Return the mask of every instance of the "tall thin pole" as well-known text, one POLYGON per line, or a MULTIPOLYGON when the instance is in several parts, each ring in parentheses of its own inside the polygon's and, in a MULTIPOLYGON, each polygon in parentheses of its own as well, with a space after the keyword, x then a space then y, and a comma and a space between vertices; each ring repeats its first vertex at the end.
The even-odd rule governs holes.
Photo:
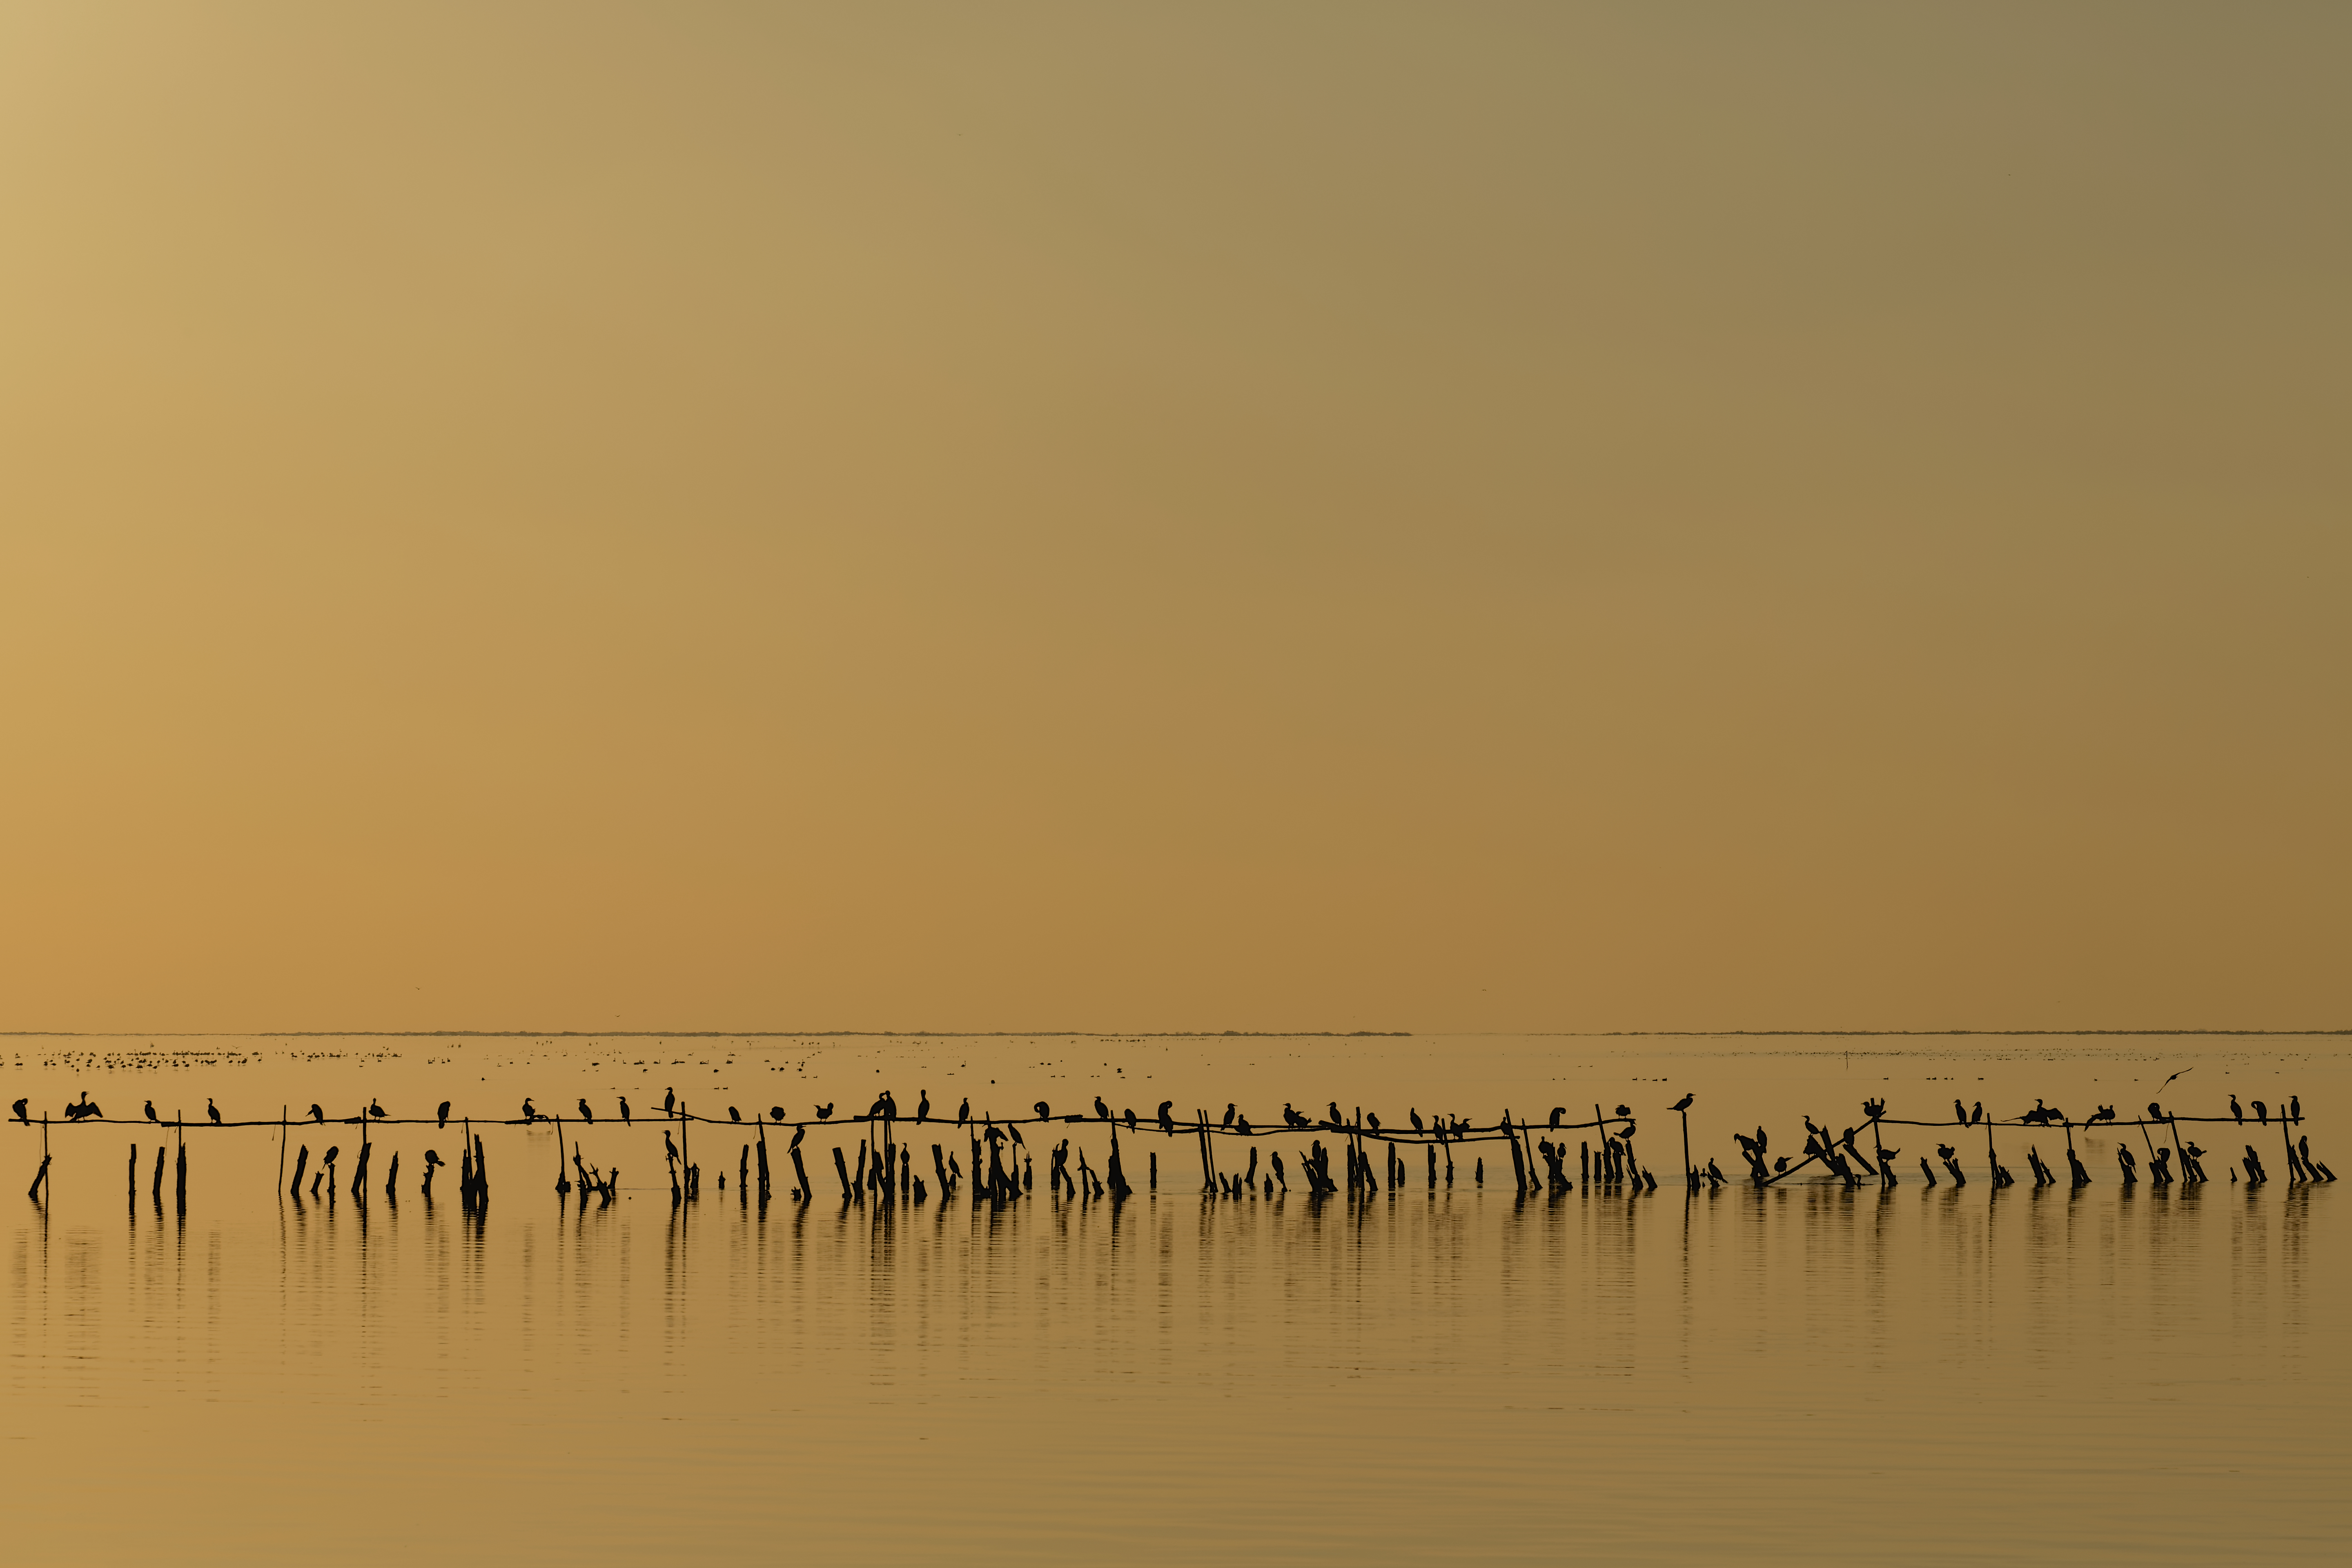
POLYGON ((1681 1120, 1683 1145, 1685 1155, 1686 1186, 1695 1184, 1696 1174, 1691 1160, 1688 1142, 1687 1109, 1678 1111, 1681 1120))
POLYGON ((278 1176, 278 1186, 282 1191, 285 1185, 285 1145, 288 1141, 288 1112, 290 1107, 281 1104, 281 1126, 280 1156, 278 1176))

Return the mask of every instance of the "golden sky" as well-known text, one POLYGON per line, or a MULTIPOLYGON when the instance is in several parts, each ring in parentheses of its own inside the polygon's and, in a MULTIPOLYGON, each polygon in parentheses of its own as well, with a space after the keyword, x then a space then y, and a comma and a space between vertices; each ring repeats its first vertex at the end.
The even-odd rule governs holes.
POLYGON ((2352 1025, 2352 13, 2340 6, 598 5, 8 5, 0 8, 0 1028, 1566 1028, 2352 1025))

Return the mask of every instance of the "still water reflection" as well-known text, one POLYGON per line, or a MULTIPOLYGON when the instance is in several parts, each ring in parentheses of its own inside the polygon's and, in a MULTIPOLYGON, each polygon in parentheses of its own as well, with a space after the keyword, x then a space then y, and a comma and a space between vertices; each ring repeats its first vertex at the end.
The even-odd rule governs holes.
MULTIPOLYGON (((128 1128, 55 1130, 56 1190, 38 1206, 10 1189, 4 1455, 18 1561, 373 1561, 424 1552, 452 1561, 694 1562, 815 1554, 875 1561, 1785 1561, 1832 1553, 1906 1561, 2339 1561, 2347 1544, 2347 1382, 2336 1192, 2326 1187, 2119 1188, 2095 1159, 2093 1188, 1738 1186, 1689 1198, 1671 1183, 1680 1150, 1650 1151, 1667 1183, 1646 1197, 1590 1189, 1530 1200, 1470 1183, 1347 1200, 1203 1201, 1177 1173, 1186 1144, 1161 1142, 1161 1189, 1122 1205, 1034 1199, 1007 1209, 745 1203, 735 1184, 681 1210, 648 1186, 600 1208, 559 1200, 552 1133, 500 1128, 487 1216, 416 1197, 417 1129, 398 1203, 276 1197, 276 1132, 191 1134, 190 1205, 123 1193, 128 1128)), ((997 1061, 999 1100, 1075 1095, 1052 1053, 1112 1055, 1134 1099, 1207 1070, 1277 1105, 1339 1075, 1405 1096, 1407 1081, 1593 1083, 1612 1100, 1697 1086, 1728 1127, 1856 1100, 1832 1054, 1693 1045, 1670 1053, 1514 1041, 1388 1044, 1285 1088, 1315 1042, 1221 1061, 1234 1047, 1035 1043, 1037 1086, 997 1061)), ((247 1101, 307 1103, 333 1075, 404 1105, 447 1092, 450 1047, 368 1047, 366 1065, 281 1059, 256 1041, 251 1062, 170 1067, 35 1057, 10 1091, 134 1101, 173 1071, 247 1101)), ((1866 1065, 1869 1091, 1929 1099, 1955 1074, 2029 1100, 2068 1074, 2111 1086, 2140 1072, 2128 1050, 2059 1045, 2034 1059, 1902 1051, 1866 1065)), ((752 1043, 718 1077, 803 1101, 888 1073, 964 1093, 981 1042, 814 1048, 751 1080, 752 1043)), ((528 1080, 551 1098, 614 1059, 567 1044, 466 1061, 486 1099, 528 1080)), ((2294 1058, 2201 1057, 2203 1077, 2294 1074, 2325 1145, 2343 1064, 2298 1046, 2294 1058)), ((604 1161, 658 1173, 658 1132, 597 1123, 604 1161)), ((38 1133, 10 1128, 0 1155, 29 1178, 38 1133)), ((1491 1110, 1510 1091, 1471 1091, 1445 1109, 1491 1110)), ((1728 1131, 1695 1122, 1701 1153, 1728 1153, 1728 1131)))

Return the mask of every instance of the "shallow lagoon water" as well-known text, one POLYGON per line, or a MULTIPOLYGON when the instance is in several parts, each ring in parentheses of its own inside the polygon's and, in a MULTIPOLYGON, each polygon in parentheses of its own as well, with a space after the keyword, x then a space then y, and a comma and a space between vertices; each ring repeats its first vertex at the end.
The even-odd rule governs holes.
MULTIPOLYGON (((2121 1187, 2110 1134, 2077 1133, 2095 1186, 1991 1190, 1979 1146, 1960 1145, 1970 1184, 1927 1187, 1912 1163, 1938 1135, 1904 1129, 1901 1186, 1682 1192, 1673 1099, 1694 1090, 1693 1152, 1738 1173, 1729 1131, 1763 1123, 1793 1148, 1801 1111, 1841 1128, 1874 1095, 1896 1116, 1945 1114, 1955 1095, 2008 1115, 2042 1097, 2073 1111, 2161 1097, 2182 1114, 2300 1093, 2315 1152, 2346 1169, 2347 1048, 2342 1037, 1399 1038, 1110 1037, 16 1039, 0 1053, 6 1092, 55 1110, 85 1089, 115 1117, 218 1103, 233 1121, 322 1103, 420 1116, 444 1097, 490 1118, 629 1094, 637 1122, 571 1130, 628 1188, 609 1208, 559 1199, 552 1128, 486 1127, 495 1194, 485 1219, 415 1194, 431 1128, 385 1128, 374 1159, 404 1153, 400 1201, 299 1202, 278 1196, 277 1131, 191 1129, 187 1212, 147 1197, 152 1129, 57 1126, 49 1201, 8 1200, 4 1455, 22 1561, 387 1561, 699 1562, 820 1553, 873 1561, 1688 1562, 1865 1556, 1901 1561, 2339 1561, 2352 1534, 2340 1191, 2229 1183, 2221 1139, 2204 1188, 2121 1187), (1023 1113, 1033 1100, 1242 1109, 1276 1121, 1282 1103, 1543 1116, 1553 1105, 1633 1104, 1659 1189, 1517 1199, 1464 1147, 1451 1190, 1412 1179, 1370 1201, 1204 1201, 1190 1137, 1126 1145, 1138 1186, 1157 1151, 1160 1187, 1126 1203, 843 1206, 816 1129, 814 1203, 740 1201, 732 1129, 696 1128, 703 1198, 672 1209, 651 1108, 673 1087, 699 1112, 861 1106, 887 1084, 902 1102, 1023 1113), (126 1201, 125 1153, 141 1146, 140 1195, 126 1201)), ((0 1133, 5 1174, 30 1179, 40 1131, 0 1133)), ((2002 1129, 2010 1166, 2063 1140, 2002 1129)), ((357 1129, 326 1127, 296 1141, 354 1142, 357 1129)), ((1101 1167, 1102 1132, 1069 1128, 1101 1167)))

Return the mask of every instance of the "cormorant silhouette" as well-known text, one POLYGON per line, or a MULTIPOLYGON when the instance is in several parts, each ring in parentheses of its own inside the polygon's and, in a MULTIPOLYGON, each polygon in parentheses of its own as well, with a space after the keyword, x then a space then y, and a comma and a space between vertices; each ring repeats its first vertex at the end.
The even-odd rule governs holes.
POLYGON ((665 1114, 674 1114, 676 1104, 674 1089, 666 1089, 663 1105, 665 1114))
POLYGON ((835 1108, 833 1103, 828 1103, 815 1107, 815 1113, 819 1121, 828 1121, 835 1108))
POLYGON ((1025 1141, 1023 1137, 1016 1124, 1008 1122, 1008 1131, 1014 1144, 1025 1147, 1025 1141))
POLYGON ((1123 1110, 1123 1120, 1128 1130, 1131 1132, 1136 1129, 1138 1120, 1137 1113, 1130 1106, 1123 1110))
POLYGON ((1336 1128, 1345 1126, 1345 1121, 1335 1100, 1329 1103, 1328 1109, 1331 1124, 1336 1128))
POLYGON ((539 1118, 539 1113, 535 1110, 530 1098, 527 1097, 522 1103, 522 1120, 527 1122, 535 1122, 539 1118))
POLYGON ((665 1145, 667 1156, 673 1161, 678 1159, 678 1153, 670 1131, 665 1128, 664 1132, 665 1145))
POLYGON ((1566 1108, 1555 1106, 1550 1112, 1548 1131, 1558 1131, 1566 1113, 1566 1108))
POLYGON ((919 1101, 915 1119, 919 1123, 927 1121, 929 1110, 927 1089, 919 1092, 919 1101))
POLYGON ((968 1097, 961 1102, 955 1124, 960 1128, 968 1125, 970 1119, 970 1108, 968 1097))
POLYGON ((2150 1120, 2160 1121, 2165 1120, 2164 1114, 2158 1103, 2152 1100, 2147 1105, 2147 1115, 2150 1120))
POLYGON ((1094 1106, 1097 1118, 1107 1121, 1112 1119, 1110 1110, 1101 1097, 1098 1095, 1094 1098, 1094 1106))
POLYGON ((451 1108, 451 1101, 445 1100, 439 1103, 436 1117, 436 1126, 446 1128, 451 1108))
POLYGON ((1635 1123, 1629 1119, 1616 1135, 1622 1141, 1629 1141, 1635 1135, 1635 1123))
POLYGON ((222 1116, 209 1095, 207 1100, 207 1112, 210 1121, 216 1126, 222 1123, 222 1116))
POLYGON ((1424 1121, 1415 1108, 1409 1107, 1408 1113, 1408 1121, 1416 1132, 1424 1131, 1424 1121))
POLYGON ((330 1146, 323 1156, 322 1163, 331 1166, 336 1162, 339 1152, 339 1146, 330 1146))
POLYGON ((1038 1120, 1043 1121, 1050 1119, 1050 1109, 1048 1103, 1041 1100, 1034 1103, 1034 1110, 1038 1120))
POLYGON ((770 1110, 770 1119, 773 1121, 780 1123, 786 1120, 784 1108, 780 1106, 772 1106, 770 1110))
POLYGON ((787 1152, 799 1146, 805 1135, 805 1126, 797 1126, 793 1137, 788 1144, 787 1152))
MULTIPOLYGON (((22 1123, 28 1123, 29 1120, 27 1113, 27 1097, 16 1100, 12 1105, 12 1111, 16 1119, 22 1123)), ((151 1100, 149 1109, 151 1120, 153 1116, 151 1100)))
POLYGON ((619 1111, 625 1127, 631 1123, 631 1109, 625 1095, 618 1099, 619 1111))
POLYGON ((1981 1124, 1985 1121, 1982 1104, 1979 1100, 1973 1103, 1969 1118, 1969 1125, 1981 1124))
POLYGON ((2288 1110, 2288 1121, 2299 1122, 2300 1119, 2300 1112, 2299 1095, 2291 1095, 2288 1110))
POLYGON ((1245 1114, 1237 1118, 1236 1124, 1236 1129, 1241 1134, 1247 1136, 1251 1134, 1253 1130, 1245 1114))
POLYGON ((741 1120, 740 1110, 734 1105, 730 1105, 728 1109, 730 1121, 740 1123, 741 1120))
POLYGON ((2263 1101, 2257 1100, 2248 1101, 2257 1117, 2258 1124, 2267 1125, 2267 1108, 2263 1101))
POLYGON ((577 1102, 577 1107, 583 1122, 593 1124, 593 1110, 585 1098, 582 1096, 577 1102))
POLYGON ((1158 1121, 1163 1132, 1173 1134, 1174 1125, 1171 1111, 1172 1100, 1162 1100, 1158 1107, 1158 1121))
POLYGON ((1681 1100, 1669 1107, 1670 1110, 1678 1112, 1685 1110, 1691 1106, 1695 1099, 1695 1094, 1685 1093, 1681 1100))
POLYGON ((2115 1121, 2116 1114, 2114 1106, 2100 1106, 2085 1125, 2115 1121))
POLYGON ((310 1109, 310 1117, 315 1123, 324 1123, 323 1109, 315 1101, 310 1109))
POLYGON ((1956 1122, 1961 1126, 1969 1125, 1969 1118, 1967 1108, 1961 1100, 1956 1099, 1953 1103, 1956 1115, 1956 1122))
POLYGON ((1368 1126, 1376 1133, 1380 1131, 1381 1124, 1376 1113, 1367 1112, 1365 1116, 1365 1121, 1368 1126))
POLYGON ((160 1118, 154 1108, 151 1099, 145 1102, 144 1108, 146 1119, 152 1122, 160 1122, 160 1118))
POLYGON ((1622 1118, 1631 1115, 1631 1109, 1629 1105, 1620 1103, 1615 1109, 1615 1116, 1622 1118))
POLYGON ((1221 1121, 1221 1127, 1230 1129, 1233 1125, 1236 1113, 1236 1108, 1234 1102, 1229 1102, 1225 1110, 1221 1121))
POLYGON ((2230 1111, 2235 1122, 2242 1124, 2244 1113, 2235 1094, 2231 1092, 2229 1101, 2230 1111))

